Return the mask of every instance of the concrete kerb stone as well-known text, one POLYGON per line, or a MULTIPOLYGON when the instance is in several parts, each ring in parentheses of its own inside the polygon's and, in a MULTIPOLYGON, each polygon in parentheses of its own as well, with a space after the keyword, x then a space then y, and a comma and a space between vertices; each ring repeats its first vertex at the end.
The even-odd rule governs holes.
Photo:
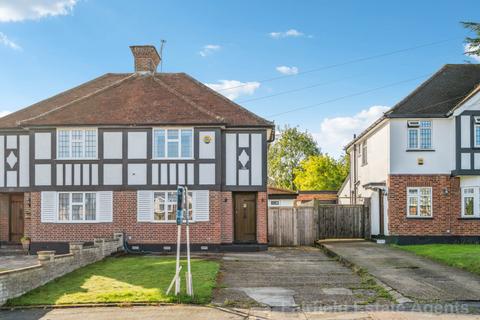
MULTIPOLYGON (((340 262, 347 267, 352 269, 355 273, 359 274, 363 269, 358 266, 344 257, 339 255, 328 247, 328 246, 320 241, 316 241, 316 246, 320 248, 329 256, 336 259, 340 262)), ((406 297, 399 292, 393 288, 387 285, 369 273, 369 274, 376 283, 378 285, 384 288, 393 298, 397 304, 406 304, 415 303, 411 298, 406 297)))

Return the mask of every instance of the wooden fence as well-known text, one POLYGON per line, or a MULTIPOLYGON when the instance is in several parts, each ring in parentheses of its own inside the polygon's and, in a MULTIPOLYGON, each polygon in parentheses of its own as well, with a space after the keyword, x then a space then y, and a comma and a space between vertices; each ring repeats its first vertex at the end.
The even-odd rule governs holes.
POLYGON ((332 238, 366 238, 370 237, 370 223, 368 207, 363 205, 319 205, 315 207, 276 207, 268 209, 268 236, 269 244, 273 246, 287 246, 310 245, 319 239, 332 238))

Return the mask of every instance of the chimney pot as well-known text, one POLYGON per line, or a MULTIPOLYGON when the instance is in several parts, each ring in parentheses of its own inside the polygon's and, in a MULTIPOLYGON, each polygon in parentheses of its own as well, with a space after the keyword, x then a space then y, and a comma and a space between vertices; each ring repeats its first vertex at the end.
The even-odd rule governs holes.
POLYGON ((136 45, 134 46, 130 46, 130 48, 134 57, 134 64, 135 72, 147 72, 156 73, 157 67, 161 60, 161 58, 157 51, 155 47, 151 45, 136 45))

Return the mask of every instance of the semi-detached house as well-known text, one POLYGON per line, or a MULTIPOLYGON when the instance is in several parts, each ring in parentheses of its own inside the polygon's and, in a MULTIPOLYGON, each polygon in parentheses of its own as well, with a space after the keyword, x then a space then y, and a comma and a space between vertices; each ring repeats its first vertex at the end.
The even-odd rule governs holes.
POLYGON ((109 73, 0 119, 0 239, 1 243, 18 242, 23 235, 31 238, 32 250, 49 249, 66 252, 70 241, 91 241, 95 238, 112 237, 114 233, 122 232, 132 247, 150 251, 174 250, 176 239, 176 185, 187 185, 193 202, 188 212, 192 220, 191 235, 194 249, 213 250, 233 248, 235 244, 248 244, 251 250, 265 249, 267 244, 266 219, 267 202, 266 183, 266 161, 267 143, 274 138, 274 124, 241 107, 184 73, 156 73, 161 58, 153 46, 132 46, 135 73, 109 73))
POLYGON ((351 164, 350 174, 339 193, 341 203, 354 203, 365 198, 370 199, 372 234, 399 243, 412 243, 466 241, 480 241, 480 65, 470 64, 446 65, 385 114, 346 146, 351 164))

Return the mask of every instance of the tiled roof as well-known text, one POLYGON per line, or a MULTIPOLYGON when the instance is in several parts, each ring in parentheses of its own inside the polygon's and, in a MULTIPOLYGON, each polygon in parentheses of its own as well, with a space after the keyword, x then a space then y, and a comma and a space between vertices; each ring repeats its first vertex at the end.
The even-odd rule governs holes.
POLYGON ((0 119, 0 128, 8 128, 36 126, 89 125, 216 125, 252 127, 273 127, 273 123, 266 120, 254 114, 183 73, 158 73, 154 74, 130 73, 108 74, 18 111, 0 119))
POLYGON ((476 64, 447 64, 405 98, 386 113, 386 117, 398 117, 413 116, 426 117, 445 116, 477 86, 480 82, 480 65, 476 64))

